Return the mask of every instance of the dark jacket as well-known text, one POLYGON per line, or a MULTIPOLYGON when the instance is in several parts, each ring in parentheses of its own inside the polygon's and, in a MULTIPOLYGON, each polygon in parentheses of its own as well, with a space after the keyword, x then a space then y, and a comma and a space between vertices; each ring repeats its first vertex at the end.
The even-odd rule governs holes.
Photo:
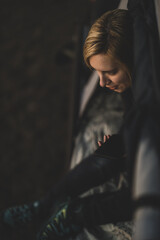
MULTIPOLYGON (((107 192, 95 194, 86 197, 80 198, 76 198, 73 202, 74 206, 76 201, 82 208, 81 214, 76 216, 77 221, 83 223, 83 226, 86 227, 94 226, 109 223, 114 223, 124 221, 131 220, 132 216, 132 204, 130 191, 130 187, 126 187, 114 192, 107 192)), ((107 142, 97 149, 91 157, 91 165, 96 163, 95 170, 95 180, 93 180, 91 176, 87 175, 89 179, 91 177, 94 186, 103 183, 121 172, 126 171, 127 173, 127 158, 125 146, 123 136, 123 128, 125 124, 125 119, 134 102, 131 89, 129 89, 122 94, 122 98, 124 103, 125 111, 124 118, 124 122, 118 134, 111 136, 107 142)), ((89 181, 86 181, 86 188, 88 188, 87 183, 89 181)), ((85 173, 84 176, 85 179, 85 173)))

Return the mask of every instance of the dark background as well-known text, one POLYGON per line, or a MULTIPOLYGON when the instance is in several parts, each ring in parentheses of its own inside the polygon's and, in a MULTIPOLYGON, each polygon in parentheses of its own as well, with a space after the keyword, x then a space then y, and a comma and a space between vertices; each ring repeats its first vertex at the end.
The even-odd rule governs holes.
POLYGON ((68 156, 70 136, 70 125, 72 98, 71 99, 74 77, 74 58, 70 61, 63 64, 61 61, 57 63, 57 55, 71 39, 76 39, 78 26, 84 19, 88 10, 88 0, 70 0, 34 1, 30 2, 2 0, 0 8, 0 68, 0 80, 1 84, 0 91, 0 210, 7 207, 36 200, 43 196, 61 176, 66 170, 66 164, 68 160, 68 156))

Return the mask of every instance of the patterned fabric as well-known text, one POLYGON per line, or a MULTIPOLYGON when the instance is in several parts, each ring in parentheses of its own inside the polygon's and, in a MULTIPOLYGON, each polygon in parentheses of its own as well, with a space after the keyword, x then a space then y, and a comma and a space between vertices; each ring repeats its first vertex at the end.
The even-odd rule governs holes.
MULTIPOLYGON (((121 126, 123 117, 123 106, 121 96, 118 94, 99 90, 92 100, 87 111, 83 117, 81 121, 81 127, 77 136, 76 136, 74 149, 73 152, 71 164, 71 168, 72 168, 86 157, 93 153, 98 147, 97 141, 103 139, 104 134, 109 135, 114 134, 118 132, 121 126)), ((133 222, 121 222, 123 223, 112 224, 108 224, 100 226, 95 227, 91 229, 85 229, 76 237, 69 238, 69 240, 125 240, 131 240, 132 233, 133 229, 133 222)), ((107 191, 115 191, 128 184, 127 180, 126 173, 124 173, 117 177, 117 179, 112 179, 102 185, 92 189, 82 195, 81 197, 92 194, 107 191)))
POLYGON ((63 238, 71 235, 74 236, 81 231, 82 227, 83 226, 78 223, 80 222, 77 223, 74 221, 71 220, 75 218, 71 216, 74 216, 81 215, 82 207, 83 209, 82 203, 74 203, 74 201, 71 207, 70 200, 71 199, 69 199, 64 202, 65 203, 60 204, 59 209, 56 214, 50 217, 47 222, 41 230, 37 236, 37 239, 40 240, 45 240, 54 239, 54 240, 63 238))

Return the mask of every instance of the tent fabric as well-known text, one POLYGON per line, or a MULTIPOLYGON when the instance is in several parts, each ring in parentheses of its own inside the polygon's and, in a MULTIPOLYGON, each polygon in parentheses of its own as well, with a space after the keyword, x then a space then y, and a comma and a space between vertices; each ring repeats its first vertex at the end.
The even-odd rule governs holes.
POLYGON ((160 221, 160 208, 154 204, 160 196, 160 152, 159 147, 160 125, 159 117, 160 113, 160 70, 159 66, 160 58, 160 51, 158 27, 155 5, 153 0, 128 0, 128 8, 131 14, 133 21, 134 47, 134 68, 133 93, 135 100, 135 105, 131 110, 129 115, 126 121, 124 134, 126 142, 126 148, 128 152, 128 163, 131 175, 131 183, 133 195, 132 197, 136 207, 134 215, 135 217, 135 233, 133 239, 137 240, 150 239, 159 239, 160 235, 159 227, 160 221))
MULTIPOLYGON (((152 118, 154 123, 157 124, 157 131, 159 127, 158 121, 160 119, 158 118, 160 109, 159 106, 159 82, 160 76, 159 71, 159 67, 155 67, 155 62, 159 62, 160 59, 159 54, 159 48, 158 37, 157 33, 156 24, 150 24, 155 21, 155 17, 153 15, 153 1, 144 0, 129 0, 128 5, 129 11, 131 12, 134 24, 134 65, 133 88, 133 93, 135 100, 135 104, 128 115, 126 122, 125 134, 127 150, 128 150, 130 165, 132 171, 137 148, 138 146, 142 128, 143 128, 144 122, 148 120, 149 117, 152 118), (152 48, 154 44, 155 48, 152 48)), ((158 137, 157 133, 154 137, 158 137)))
POLYGON ((154 2, 155 6, 155 10, 158 27, 159 37, 160 39, 160 13, 159 15, 160 11, 160 1, 159 0, 155 0, 154 2))

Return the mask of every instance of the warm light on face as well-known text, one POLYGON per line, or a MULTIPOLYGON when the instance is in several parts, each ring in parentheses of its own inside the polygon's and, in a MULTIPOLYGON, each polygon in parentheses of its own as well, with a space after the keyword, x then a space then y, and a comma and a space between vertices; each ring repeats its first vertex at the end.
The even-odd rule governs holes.
POLYGON ((131 86, 131 81, 127 73, 119 63, 117 62, 112 58, 106 54, 99 54, 92 56, 90 59, 90 64, 93 69, 96 70, 99 76, 100 80, 100 86, 102 87, 106 87, 116 92, 122 93, 123 92, 128 88, 131 86))

